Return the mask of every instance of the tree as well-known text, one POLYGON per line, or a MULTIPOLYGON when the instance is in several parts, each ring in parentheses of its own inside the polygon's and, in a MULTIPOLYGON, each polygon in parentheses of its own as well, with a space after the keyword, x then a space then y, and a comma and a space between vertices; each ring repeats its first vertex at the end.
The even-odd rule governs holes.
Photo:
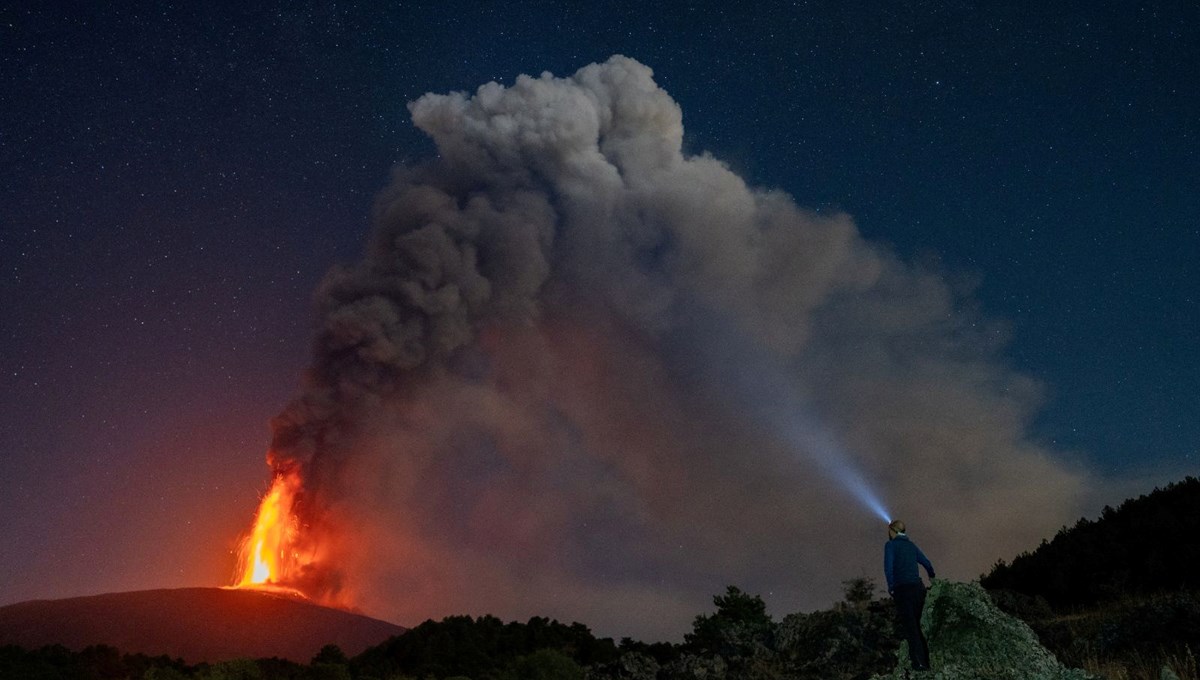
POLYGON ((875 597, 876 585, 873 579, 864 576, 851 579, 842 582, 844 598, 845 602, 854 608, 861 609, 867 606, 875 597))
POLYGON ((769 647, 773 644, 774 623, 766 611, 765 602, 758 596, 745 593, 735 586, 728 586, 725 596, 713 596, 717 612, 711 615, 700 615, 695 618, 692 633, 685 634, 685 645, 692 651, 703 654, 711 654, 726 657, 752 656, 761 647, 769 647))
POLYGON ((1117 601, 1131 594, 1150 594, 1200 588, 1200 571, 1194 567, 1200 559, 1200 479, 1189 478, 1135 499, 1125 500, 1116 510, 1107 505, 1095 522, 1082 518, 1071 527, 1063 527, 1052 541, 1043 541, 1036 550, 1018 555, 1009 563, 999 562, 981 580, 983 586, 991 591, 1007 590, 1033 597, 1042 597, 1058 610, 1117 601))
POLYGON ((518 658, 513 665, 513 677, 522 680, 582 680, 584 676, 584 670, 568 656, 554 649, 543 648, 525 656, 518 658))
POLYGON ((875 585, 870 578, 857 578, 843 582, 845 600, 828 610, 787 615, 777 628, 776 645, 780 655, 789 667, 787 677, 825 680, 831 678, 866 678, 885 671, 893 664, 895 647, 894 610, 891 601, 874 599, 875 585))
POLYGON ((348 663, 348 659, 340 647, 334 644, 327 644, 321 648, 312 660, 312 664, 339 664, 344 665, 348 663))
POLYGON ((348 666, 349 661, 338 645, 328 644, 323 647, 314 657, 306 675, 308 680, 350 680, 351 676, 348 666))
POLYGON ((236 659, 217 663, 210 666, 206 672, 200 673, 197 677, 206 680, 260 680, 262 675, 258 665, 252 659, 236 659))

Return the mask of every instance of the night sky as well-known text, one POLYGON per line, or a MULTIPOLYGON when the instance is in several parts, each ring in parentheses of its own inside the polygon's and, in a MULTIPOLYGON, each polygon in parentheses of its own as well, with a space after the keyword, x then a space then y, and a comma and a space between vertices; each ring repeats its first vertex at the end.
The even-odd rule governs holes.
MULTIPOLYGON (((567 76, 619 53, 645 64, 683 112, 685 154, 710 153, 753 186, 781 190, 820 215, 847 213, 866 242, 938 274, 961 296, 961 307, 1006 337, 998 359, 1012 374, 1030 378, 1039 394, 1026 436, 1089 479, 1082 509, 1088 513, 1196 471, 1200 453, 1200 266, 1200 92, 1200 7, 1193 3, 1072 3, 798 3, 744 7, 701 3, 226 3, 121 3, 64 10, 51 3, 0 3, 0 537, 0 603, 145 588, 225 584, 233 574, 233 549, 267 483, 268 422, 296 394, 311 355, 313 291, 331 266, 360 258, 370 229, 372 204, 396 164, 433 157, 434 143, 412 125, 407 104, 428 92, 472 91, 491 80, 510 87, 518 74, 567 76)), ((873 575, 879 555, 863 554, 863 571, 873 575)), ((675 622, 633 632, 676 631, 675 622)))

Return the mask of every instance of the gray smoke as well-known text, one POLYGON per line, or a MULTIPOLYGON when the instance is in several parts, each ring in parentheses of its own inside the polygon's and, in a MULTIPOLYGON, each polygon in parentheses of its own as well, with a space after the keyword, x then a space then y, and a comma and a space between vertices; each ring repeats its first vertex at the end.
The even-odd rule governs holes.
POLYGON ((715 157, 682 153, 682 112, 642 64, 619 55, 565 78, 520 76, 512 87, 486 83, 473 94, 426 95, 410 105, 414 123, 437 143, 438 156, 423 165, 400 168, 376 204, 374 233, 363 262, 331 272, 318 293, 319 330, 305 392, 276 419, 271 464, 301 470, 306 483, 300 507, 320 562, 302 585, 310 592, 408 624, 455 613, 582 620, 604 634, 676 639, 729 583, 763 594, 775 612, 826 606, 848 577, 879 575, 884 526, 827 472, 842 462, 870 481, 946 576, 971 578, 1078 516, 1087 478, 1026 435, 1039 387, 1002 362, 1003 327, 977 315, 941 274, 906 262, 860 236, 850 217, 805 211, 783 192, 752 188, 715 157), (836 453, 787 434, 817 422, 836 453))

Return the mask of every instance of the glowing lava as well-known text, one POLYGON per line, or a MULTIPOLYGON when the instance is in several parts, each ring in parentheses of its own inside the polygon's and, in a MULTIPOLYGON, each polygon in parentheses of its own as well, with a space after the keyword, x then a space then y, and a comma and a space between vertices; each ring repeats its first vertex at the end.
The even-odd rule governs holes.
POLYGON ((239 551, 239 573, 234 588, 254 588, 286 591, 300 594, 288 585, 289 578, 299 574, 304 562, 298 546, 301 528, 292 508, 302 481, 295 471, 278 474, 260 504, 252 530, 239 551))

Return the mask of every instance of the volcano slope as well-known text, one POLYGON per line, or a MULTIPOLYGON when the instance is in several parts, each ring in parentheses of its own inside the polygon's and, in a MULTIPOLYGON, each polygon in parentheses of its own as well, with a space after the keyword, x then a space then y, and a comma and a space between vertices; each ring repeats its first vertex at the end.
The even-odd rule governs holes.
POLYGON ((306 663, 326 644, 335 644, 350 656, 405 631, 404 627, 350 612, 314 605, 298 597, 261 591, 212 588, 182 588, 125 592, 55 600, 33 600, 0 607, 0 645, 15 644, 30 650, 57 643, 75 651, 94 644, 108 644, 124 652, 184 658, 188 663, 211 662, 237 658, 261 658, 278 657, 306 663))

